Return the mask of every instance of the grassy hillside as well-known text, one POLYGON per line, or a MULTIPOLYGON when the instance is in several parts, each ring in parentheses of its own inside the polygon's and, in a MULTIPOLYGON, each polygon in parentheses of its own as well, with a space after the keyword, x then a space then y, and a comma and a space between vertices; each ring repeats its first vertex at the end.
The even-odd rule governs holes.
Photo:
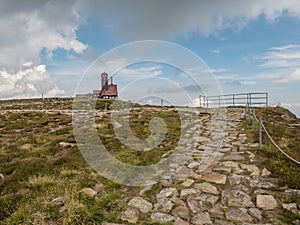
MULTIPOLYGON (((28 111, 42 108, 42 100, 23 102, 19 100, 17 101, 2 102, 2 110, 0 116, 0 172, 3 176, 0 180, 0 224, 100 224, 104 221, 121 222, 119 216, 129 198, 137 193, 140 188, 129 187, 117 184, 106 179, 95 172, 85 161, 75 143, 73 132, 71 115, 56 111, 40 112, 28 111), (84 188, 92 188, 97 191, 96 197, 92 197, 85 193, 84 188), (14 110, 24 109, 24 112, 14 110)), ((151 164, 158 161, 161 155, 172 148, 177 143, 179 132, 179 118, 177 112, 172 110, 156 112, 155 116, 164 117, 170 131, 162 144, 163 148, 139 154, 124 147, 114 136, 108 113, 96 118, 96 124, 102 141, 116 158, 132 165, 140 165, 151 164)), ((130 122, 134 132, 139 138, 144 138, 149 134, 148 125, 151 118, 154 114, 153 109, 149 110, 138 107, 132 111, 130 122)), ((45 102, 43 108, 48 110, 65 109, 71 109, 72 103, 69 98, 61 100, 49 100, 49 106, 45 102)), ((108 101, 97 101, 97 108, 103 110, 106 104, 112 104, 108 101)))

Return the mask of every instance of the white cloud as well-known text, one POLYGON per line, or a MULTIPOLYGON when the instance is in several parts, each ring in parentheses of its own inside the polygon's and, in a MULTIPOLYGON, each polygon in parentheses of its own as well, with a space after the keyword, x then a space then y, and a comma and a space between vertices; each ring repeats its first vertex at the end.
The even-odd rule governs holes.
POLYGON ((263 62, 260 66, 264 68, 285 68, 298 67, 300 64, 300 45, 285 45, 287 46, 282 46, 270 48, 268 52, 265 53, 263 57, 260 59, 264 61, 263 62))
POLYGON ((214 49, 216 50, 211 51, 216 54, 220 54, 222 52, 218 49, 214 49))
POLYGON ((254 85, 257 83, 254 81, 240 81, 240 84, 243 85, 254 85))
POLYGON ((115 0, 105 1, 101 1, 87 0, 89 1, 79 2, 79 13, 86 14, 91 13, 98 17, 108 25, 112 27, 111 31, 123 37, 138 39, 148 38, 149 39, 166 38, 173 37, 178 35, 185 36, 196 32, 205 35, 213 34, 220 30, 228 28, 232 28, 237 30, 241 29, 251 21, 256 19, 261 15, 270 23, 276 22, 284 12, 290 16, 300 17, 300 7, 297 0, 274 1, 270 0, 247 0, 243 1, 229 0, 225 1, 219 0, 202 1, 190 0, 185 1, 177 0, 155 0, 147 1, 127 0, 119 1, 115 0))
POLYGON ((46 65, 31 66, 29 67, 30 64, 26 64, 26 66, 13 74, 6 71, 0 71, 0 96, 3 98, 18 98, 37 97, 41 97, 42 93, 46 97, 60 96, 64 94, 64 91, 59 89, 50 78, 45 66, 46 65))
POLYGON ((40 53, 43 49, 50 57, 53 51, 60 48, 80 54, 86 49, 86 45, 77 39, 76 32, 79 25, 78 15, 74 6, 75 1, 25 1, 4 1, 0 0, 0 11, 1 15, 0 22, 0 60, 1 86, 0 97, 18 97, 22 96, 26 97, 40 96, 42 91, 45 95, 50 90, 49 95, 58 95, 63 93, 57 88, 50 76, 46 71, 45 65, 41 65, 40 53), (42 83, 47 82, 47 84, 42 83))
POLYGON ((162 70, 158 66, 154 66, 152 67, 148 67, 130 68, 124 68, 117 73, 116 75, 118 78, 118 79, 123 81, 126 80, 142 79, 147 78, 158 76, 162 74, 162 70))
POLYGON ((300 68, 298 68, 296 69, 291 72, 286 72, 278 77, 275 81, 274 79, 274 83, 286 83, 300 81, 300 68))

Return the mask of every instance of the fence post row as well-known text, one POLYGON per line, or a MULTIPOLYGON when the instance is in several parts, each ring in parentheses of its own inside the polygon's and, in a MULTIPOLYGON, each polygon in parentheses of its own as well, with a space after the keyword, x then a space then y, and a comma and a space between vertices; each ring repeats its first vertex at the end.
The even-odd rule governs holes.
POLYGON ((263 117, 259 116, 259 148, 262 149, 262 118, 263 117))

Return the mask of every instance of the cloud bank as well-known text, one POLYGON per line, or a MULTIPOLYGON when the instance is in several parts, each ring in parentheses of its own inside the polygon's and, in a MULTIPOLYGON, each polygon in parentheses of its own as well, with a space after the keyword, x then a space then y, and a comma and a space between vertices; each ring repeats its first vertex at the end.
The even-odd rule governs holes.
MULTIPOLYGON (((149 1, 131 0, 118 0, 102 1, 90 0, 84 1, 76 0, 56 1, 52 0, 44 1, 36 1, 0 0, 0 33, 0 65, 1 97, 8 95, 2 95, 9 91, 12 97, 25 96, 30 96, 32 93, 30 88, 25 88, 30 84, 37 87, 35 92, 40 94, 45 84, 50 84, 46 89, 56 94, 62 93, 51 79, 51 74, 41 72, 35 69, 41 64, 41 51, 46 52, 50 58, 55 49, 61 49, 81 55, 88 46, 79 40, 76 33, 81 25, 88 22, 91 17, 101 25, 99 29, 105 29, 113 38, 122 42, 143 39, 171 39, 180 36, 188 36, 195 33, 206 36, 217 34, 219 30, 228 29, 240 30, 250 22, 262 16, 271 23, 279 19, 284 13, 290 16, 300 18, 300 6, 297 0, 276 1, 272 0, 248 0, 242 1, 230 0, 226 1, 220 0, 201 1, 195 0, 153 0, 149 1), (30 69, 23 67, 28 62, 32 62, 30 69), (20 87, 21 80, 24 86, 20 87)), ((283 58, 276 61, 266 62, 265 66, 275 65, 281 62, 285 63, 283 58)), ((281 51, 281 49, 273 49, 272 52, 281 51)))

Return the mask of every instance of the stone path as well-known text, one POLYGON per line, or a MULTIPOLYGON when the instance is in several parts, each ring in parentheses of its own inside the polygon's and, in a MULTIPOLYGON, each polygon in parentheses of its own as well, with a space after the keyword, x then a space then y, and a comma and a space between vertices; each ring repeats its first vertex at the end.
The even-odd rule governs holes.
MULTIPOLYGON (((284 207, 299 213, 297 206, 290 204, 285 204, 282 206, 276 197, 278 190, 276 180, 269 177, 271 173, 266 169, 261 170, 254 165, 255 155, 251 152, 251 148, 257 147, 257 143, 253 143, 248 140, 241 127, 241 121, 243 118, 243 110, 236 109, 232 110, 229 109, 227 121, 227 125, 223 144, 221 148, 218 152, 212 164, 204 171, 200 171, 200 160, 209 142, 211 131, 209 127, 210 120, 205 116, 201 121, 195 121, 192 131, 199 130, 199 124, 203 127, 198 146, 189 137, 185 143, 187 148, 192 148, 188 155, 181 155, 179 158, 183 157, 188 160, 182 165, 180 160, 172 165, 174 173, 169 177, 160 181, 160 185, 161 189, 155 192, 155 201, 151 202, 146 200, 145 192, 150 191, 154 186, 149 186, 140 191, 139 196, 135 196, 129 201, 126 209, 123 213, 121 219, 126 223, 139 223, 139 217, 147 218, 151 222, 171 222, 177 225, 196 224, 194 225, 211 224, 219 225, 228 224, 242 224, 246 225, 255 224, 277 224, 275 216, 279 207, 284 207)), ((284 193, 284 189, 279 191, 284 193)))

